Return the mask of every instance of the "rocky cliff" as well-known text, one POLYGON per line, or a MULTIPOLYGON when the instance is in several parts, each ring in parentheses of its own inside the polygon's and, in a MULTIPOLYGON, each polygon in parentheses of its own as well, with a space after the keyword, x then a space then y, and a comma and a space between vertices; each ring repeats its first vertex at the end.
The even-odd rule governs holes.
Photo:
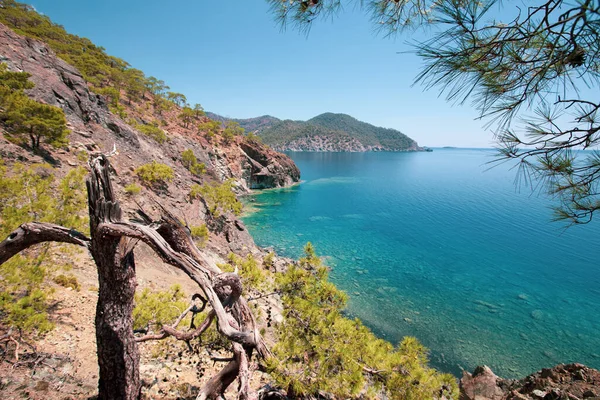
MULTIPOLYGON (((47 45, 39 41, 18 35, 4 25, 0 24, 0 61, 8 65, 9 70, 29 72, 36 87, 28 91, 29 96, 41 102, 62 108, 66 115, 70 130, 70 147, 57 153, 74 152, 79 149, 90 151, 109 151, 115 146, 122 155, 115 165, 125 170, 156 160, 175 168, 176 178, 168 187, 171 192, 197 179, 189 174, 180 162, 182 150, 192 149, 199 161, 205 163, 210 176, 223 180, 230 178, 235 179, 240 192, 247 192, 253 188, 266 188, 286 186, 299 181, 300 172, 291 159, 257 143, 247 141, 244 137, 236 137, 229 143, 217 139, 212 142, 192 128, 183 128, 176 117, 180 109, 169 110, 162 118, 165 122, 164 131, 168 133, 168 141, 160 144, 137 130, 134 126, 150 119, 142 107, 129 103, 127 122, 110 112, 104 97, 91 92, 81 74, 73 67, 57 57, 47 45)), ((8 149, 13 147, 7 144, 2 150, 5 157, 8 149)))
POLYGON ((465 372, 460 382, 461 400, 569 400, 600 399, 600 371, 589 368, 581 364, 562 364, 550 369, 543 369, 520 380, 511 380, 503 379, 495 375, 487 366, 477 367, 472 374, 465 372))
MULTIPOLYGON (((64 110, 70 132, 68 145, 57 149, 46 146, 37 152, 8 140, 0 123, 0 161, 9 168, 17 162, 27 165, 50 162, 54 176, 61 177, 75 166, 87 167, 88 157, 95 153, 111 153, 110 161, 114 169, 113 185, 127 218, 136 217, 135 210, 140 208, 156 219, 162 206, 193 227, 205 223, 209 230, 209 238, 203 249, 203 256, 209 265, 225 264, 230 253, 245 257, 251 254, 259 263, 267 252, 257 247, 241 220, 229 213, 212 216, 203 201, 191 201, 188 195, 192 185, 234 178, 238 194, 247 192, 253 188, 270 188, 290 185, 300 180, 300 172, 290 158, 258 143, 239 137, 226 141, 219 137, 211 138, 194 128, 184 128, 178 118, 179 107, 166 111, 161 116, 168 139, 162 144, 142 133, 136 127, 151 119, 151 95, 147 93, 143 104, 124 103, 127 121, 110 111, 105 97, 94 93, 78 70, 61 59, 43 42, 19 35, 0 23, 0 62, 5 63, 10 71, 27 71, 35 87, 27 91, 28 96, 41 102, 59 107, 64 110), (174 178, 160 190, 145 188, 135 197, 126 195, 125 186, 139 181, 134 171, 137 167, 155 160, 174 169, 174 178), (206 173, 194 176, 182 163, 182 152, 189 149, 206 167, 206 173)), ((53 285, 53 317, 56 327, 46 336, 36 341, 34 351, 21 350, 19 365, 4 362, 6 353, 1 348, 0 375, 0 398, 32 398, 37 399, 88 398, 97 392, 98 369, 93 321, 97 299, 98 282, 96 268, 88 254, 57 255, 61 259, 72 259, 75 266, 69 273, 76 277, 81 291, 68 290, 58 285, 53 285)), ((177 355, 156 358, 150 344, 145 350, 141 374, 145 381, 144 392, 148 398, 179 398, 182 394, 178 388, 188 388, 222 368, 212 362, 210 354, 181 360, 177 355), (206 365, 205 376, 196 369, 197 364, 206 365), (180 382, 177 388, 171 382, 180 382)), ((186 276, 163 263, 147 246, 139 244, 135 250, 137 281, 140 289, 165 290, 177 282, 187 294, 198 290, 186 276)), ((257 307, 278 310, 273 298, 256 301, 257 307)), ((252 385, 258 389, 264 379, 257 372, 252 385)), ((287 262, 277 257, 274 262, 278 265, 287 262)), ((0 337, 8 333, 0 324, 0 337)))

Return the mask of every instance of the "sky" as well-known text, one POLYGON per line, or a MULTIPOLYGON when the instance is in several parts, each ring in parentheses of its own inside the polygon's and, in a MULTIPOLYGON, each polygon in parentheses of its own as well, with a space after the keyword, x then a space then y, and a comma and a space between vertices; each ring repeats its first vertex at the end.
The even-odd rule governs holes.
POLYGON ((388 38, 376 33, 365 10, 352 6, 343 10, 333 19, 318 21, 307 35, 290 27, 282 31, 264 0, 173 0, 169 2, 154 0, 25 0, 71 33, 88 38, 106 49, 107 53, 123 59, 146 74, 164 80, 172 90, 185 94, 190 104, 200 103, 206 110, 231 118, 246 118, 268 115, 283 119, 306 120, 325 112, 345 113, 365 122, 401 131, 423 146, 493 147, 493 135, 471 105, 457 105, 447 102, 437 89, 427 90, 413 82, 422 67, 421 62, 410 50, 409 42, 416 37, 425 38, 426 33, 414 32, 388 38))

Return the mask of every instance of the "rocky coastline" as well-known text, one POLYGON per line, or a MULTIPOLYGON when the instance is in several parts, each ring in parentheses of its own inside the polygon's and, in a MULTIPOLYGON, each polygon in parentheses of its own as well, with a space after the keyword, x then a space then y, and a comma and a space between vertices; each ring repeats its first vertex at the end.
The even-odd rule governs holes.
MULTIPOLYGON (((0 136, 0 156, 6 164, 18 162, 28 164, 51 162, 59 175, 64 175, 70 168, 85 165, 77 156, 81 152, 88 154, 114 152, 111 162, 116 172, 115 185, 130 216, 139 206, 151 214, 159 212, 157 204, 175 210, 191 224, 206 223, 212 235, 204 250, 210 263, 215 265, 225 262, 228 253, 251 254, 261 260, 268 252, 257 247, 242 221, 233 215, 209 216, 205 205, 189 202, 188 195, 190 184, 201 181, 177 161, 184 150, 192 149, 199 161, 206 164, 208 177, 221 181, 233 178, 238 194, 248 193, 252 190, 290 186, 300 181, 300 172, 290 158, 262 145, 236 138, 231 144, 216 146, 204 137, 177 124, 176 111, 166 112, 164 129, 169 135, 169 141, 160 145, 115 114, 110 112, 105 98, 93 93, 77 70, 59 58, 44 43, 21 36, 0 23, 0 56, 10 70, 28 72, 36 86, 27 93, 34 99, 63 108, 71 130, 69 146, 46 154, 34 154, 0 136), (173 168, 176 177, 160 193, 145 189, 137 199, 125 196, 124 187, 135 181, 134 171, 137 166, 156 160, 173 168)), ((0 369, 0 397, 45 399, 64 398, 86 398, 96 393, 97 369, 92 321, 97 294, 96 271, 88 256, 79 254, 75 274, 83 286, 81 293, 57 289, 60 319, 55 330, 35 345, 44 358, 12 368, 3 363, 0 369)), ((461 380, 461 398, 465 400, 544 399, 600 399, 600 372, 578 364, 568 364, 541 371, 519 381, 499 379, 488 367, 479 367, 471 374, 465 372, 461 380)), ((163 359, 153 357, 150 349, 146 349, 141 372, 146 395, 151 398, 184 398, 190 394, 194 385, 207 371, 199 371, 197 365, 211 365, 211 355, 201 356, 184 361, 175 354, 163 359), (177 386, 170 385, 173 380, 180 382, 177 386)), ((135 253, 140 267, 139 278, 141 287, 164 288, 172 282, 181 283, 185 289, 193 290, 182 274, 174 273, 161 262, 152 257, 144 246, 139 246, 135 253)), ((324 138, 317 138, 279 149, 302 151, 383 151, 382 147, 366 146, 351 140, 342 145, 330 143, 324 138)), ((276 295, 258 302, 259 307, 272 309, 274 321, 280 319, 281 305, 276 295)), ((269 383, 269 375, 259 371, 251 384, 258 389, 269 383)), ((295 261, 275 256, 274 269, 280 271, 295 261)), ((144 117, 131 107, 129 115, 132 120, 143 121, 144 117)), ((418 146, 408 151, 419 151, 418 146)))

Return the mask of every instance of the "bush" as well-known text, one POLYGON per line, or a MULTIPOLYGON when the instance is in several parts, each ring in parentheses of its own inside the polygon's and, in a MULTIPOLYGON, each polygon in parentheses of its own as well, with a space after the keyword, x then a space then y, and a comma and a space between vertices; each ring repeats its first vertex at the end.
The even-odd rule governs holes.
POLYGON ((33 150, 38 150, 42 139, 54 147, 59 147, 68 144, 67 136, 69 132, 65 115, 61 108, 41 103, 29 98, 23 90, 33 88, 34 84, 28 81, 30 74, 22 72, 9 72, 5 63, 0 63, 0 122, 5 122, 7 137, 14 141, 22 143, 31 140, 30 145, 33 150))
POLYGON ((201 245, 203 245, 208 241, 209 237, 209 232, 207 227, 206 224, 203 224, 199 226, 194 226, 190 227, 192 238, 200 242, 201 245))
MULTIPOLYGON (((55 223, 85 232, 88 228, 86 195, 83 191, 85 168, 76 168, 70 171, 57 185, 54 181, 54 170, 48 165, 34 165, 27 168, 19 164, 12 165, 10 176, 6 168, 0 162, 0 230, 0 237, 5 237, 22 223, 35 221, 55 223)), ((42 333, 53 328, 47 317, 49 289, 45 280, 49 272, 56 268, 51 244, 42 244, 41 248, 31 250, 24 254, 16 255, 0 266, 0 318, 4 324, 27 332, 34 331, 42 333)))
POLYGON ((190 191, 190 196, 191 200, 201 197, 206 201, 208 208, 208 212, 215 217, 220 215, 220 213, 232 212, 236 215, 240 214, 242 210, 242 203, 238 201, 233 189, 234 181, 230 179, 221 184, 217 183, 200 185, 194 184, 190 191))
POLYGON ((250 252, 245 258, 238 256, 231 252, 228 256, 229 263, 219 265, 224 271, 233 272, 237 266, 238 272, 242 280, 243 286, 246 291, 253 289, 254 290, 266 290, 267 278, 264 270, 258 267, 258 263, 250 252))
POLYGON ((186 169, 187 169, 194 175, 199 176, 203 175, 206 171, 206 165, 203 163, 199 163, 196 157, 191 149, 186 149, 182 154, 182 163, 186 169))
POLYGON ((143 183, 148 186, 154 186, 159 185, 164 186, 168 182, 172 180, 174 175, 173 169, 166 165, 152 161, 152 163, 146 164, 139 167, 135 170, 135 172, 143 183))
POLYGON ((440 398, 442 394, 449 398, 458 398, 458 392, 455 378, 448 374, 441 374, 427 366, 427 351, 415 338, 405 337, 397 348, 376 337, 358 320, 351 320, 343 316, 342 312, 346 302, 346 295, 327 280, 328 270, 322 265, 309 242, 305 248, 305 255, 297 266, 291 265, 285 273, 278 274, 276 283, 282 295, 284 322, 278 326, 278 341, 273 350, 274 357, 267 362, 267 369, 278 384, 287 389, 289 397, 305 397, 316 396, 322 391, 330 393, 337 398, 374 397, 385 390, 385 397, 395 399, 411 399, 415 400, 440 398), (367 371, 379 371, 374 374, 367 371))
POLYGON ((124 189, 127 195, 132 196, 139 194, 141 191, 141 187, 135 183, 132 183, 125 186, 124 189))
POLYGON ((275 253, 271 251, 263 258, 263 265, 266 269, 270 269, 272 268, 274 264, 274 261, 275 253))
POLYGON ((165 132, 157 126, 152 124, 141 124, 136 126, 136 129, 142 133, 150 137, 160 144, 164 143, 168 138, 165 132))
POLYGON ((176 319, 188 306, 189 302, 185 300, 186 296, 180 285, 176 284, 170 287, 168 291, 153 292, 146 287, 141 293, 135 295, 135 307, 133 311, 134 329, 140 329, 153 324, 159 329, 164 324, 172 324, 176 319))
POLYGON ((80 290, 80 285, 76 277, 72 275, 67 275, 61 274, 53 278, 54 282, 59 285, 67 288, 71 288, 78 291, 80 290))

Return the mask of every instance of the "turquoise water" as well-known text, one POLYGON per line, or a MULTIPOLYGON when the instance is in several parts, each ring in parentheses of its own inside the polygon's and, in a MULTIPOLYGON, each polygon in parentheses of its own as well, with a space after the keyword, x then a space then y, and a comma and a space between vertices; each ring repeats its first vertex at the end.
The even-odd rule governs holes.
POLYGON ((430 349, 431 364, 444 371, 459 374, 462 369, 471 370, 477 365, 486 364, 503 377, 518 377, 560 362, 581 362, 600 369, 600 264, 596 261, 600 248, 600 223, 564 229, 564 225, 551 221, 550 200, 526 190, 517 191, 514 185, 515 171, 503 166, 489 170, 485 163, 493 158, 494 151, 442 149, 429 153, 289 153, 302 171, 303 183, 292 188, 264 192, 255 196, 253 205, 260 211, 243 218, 258 245, 273 248, 281 255, 300 257, 304 243, 310 240, 332 269, 332 281, 350 295, 348 313, 359 318, 378 335, 396 343, 405 335, 415 335, 430 349))

